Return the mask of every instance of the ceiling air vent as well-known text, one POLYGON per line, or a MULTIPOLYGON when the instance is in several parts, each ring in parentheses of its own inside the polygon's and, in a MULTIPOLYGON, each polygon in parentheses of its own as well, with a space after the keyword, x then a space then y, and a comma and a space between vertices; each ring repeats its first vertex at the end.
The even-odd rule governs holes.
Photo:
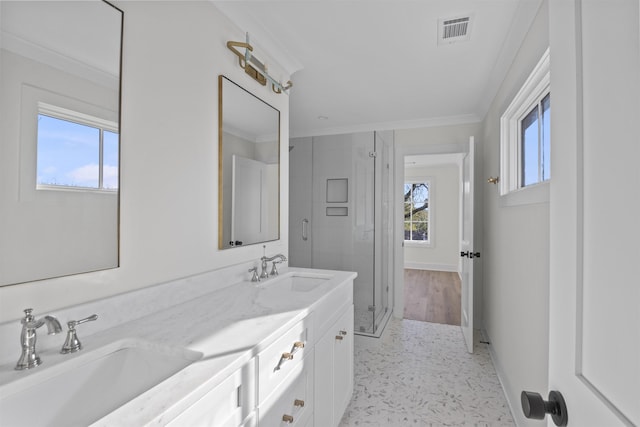
POLYGON ((438 19, 438 45, 449 44, 469 40, 470 29, 471 25, 471 19, 471 16, 461 17, 449 19, 438 19))

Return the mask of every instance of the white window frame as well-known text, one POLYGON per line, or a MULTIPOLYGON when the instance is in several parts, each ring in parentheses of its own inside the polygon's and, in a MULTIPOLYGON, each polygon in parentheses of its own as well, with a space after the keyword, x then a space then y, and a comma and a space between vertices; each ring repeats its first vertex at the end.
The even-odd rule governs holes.
POLYGON ((548 202, 549 198, 549 181, 544 181, 524 187, 521 186, 521 122, 526 115, 531 112, 550 91, 550 55, 548 47, 542 57, 501 117, 500 128, 500 177, 499 186, 502 205, 513 205, 548 202))
MULTIPOLYGON (((104 158, 103 157, 103 132, 108 131, 119 135, 119 130, 118 126, 115 122, 72 110, 58 106, 42 102, 37 102, 37 114, 46 116, 61 120, 95 128, 100 129, 99 152, 99 174, 98 187, 89 187, 49 184, 40 184, 36 182, 36 190, 68 191, 72 191, 117 193, 120 189, 104 188, 103 177, 104 158)), ((38 148, 38 141, 36 141, 36 156, 38 148)))
MULTIPOLYGON (((434 211, 432 208, 432 201, 434 198, 434 189, 435 191, 434 181, 435 181, 433 177, 405 177, 404 184, 415 183, 427 183, 429 195, 428 204, 428 240, 403 240, 406 247, 432 247, 434 241, 434 211)), ((404 231, 404 225, 405 221, 403 217, 403 233, 404 231)), ((404 205, 403 210, 404 212, 404 205)))

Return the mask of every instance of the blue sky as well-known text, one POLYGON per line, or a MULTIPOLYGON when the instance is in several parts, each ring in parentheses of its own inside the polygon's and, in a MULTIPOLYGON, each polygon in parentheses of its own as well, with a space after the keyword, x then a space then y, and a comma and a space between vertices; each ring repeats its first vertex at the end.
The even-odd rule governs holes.
MULTIPOLYGON (((100 130, 96 128, 50 117, 43 115, 38 115, 37 179, 37 184, 58 185, 95 188, 99 188, 100 140, 100 130)), ((112 132, 104 131, 104 188, 118 189, 118 135, 112 132)))

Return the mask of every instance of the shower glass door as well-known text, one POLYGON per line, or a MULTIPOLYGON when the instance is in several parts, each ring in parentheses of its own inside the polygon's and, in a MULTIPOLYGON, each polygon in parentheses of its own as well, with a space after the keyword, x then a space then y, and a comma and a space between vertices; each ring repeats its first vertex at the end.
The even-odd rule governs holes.
POLYGON ((393 150, 388 142, 393 140, 392 132, 384 138, 373 132, 292 139, 290 143, 290 266, 347 271, 356 271, 358 275, 354 282, 355 332, 375 336, 389 314, 388 288, 391 263, 389 258, 391 241, 389 232, 392 222, 388 216, 390 195, 389 170, 387 165, 393 163, 388 159, 393 150))
POLYGON ((390 170, 393 163, 393 131, 381 132, 375 131, 375 150, 376 154, 375 169, 375 227, 376 231, 375 246, 375 263, 376 269, 374 285, 374 299, 373 334, 379 336, 390 314, 389 307, 389 292, 393 274, 392 244, 393 240, 393 210, 392 205, 393 199, 391 191, 393 187, 393 175, 390 170))
POLYGON ((375 158, 373 154, 375 150, 373 132, 353 134, 313 137, 313 199, 311 233, 313 237, 312 246, 312 264, 314 268, 356 271, 358 275, 354 283, 355 331, 373 333, 375 310, 374 294, 375 274, 374 252, 375 232, 375 195, 374 190, 375 158))

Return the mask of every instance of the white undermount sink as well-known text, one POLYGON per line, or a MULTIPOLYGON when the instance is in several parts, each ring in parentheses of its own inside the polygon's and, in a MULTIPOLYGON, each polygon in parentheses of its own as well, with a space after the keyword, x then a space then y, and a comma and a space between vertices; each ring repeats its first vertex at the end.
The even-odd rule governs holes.
POLYGON ((162 346, 149 342, 138 340, 122 340, 94 350, 84 350, 66 361, 49 367, 44 364, 23 378, 0 387, 0 425, 5 426, 86 426, 98 420, 142 393, 156 385, 202 357, 201 353, 185 349, 162 346))
POLYGON ((285 290, 297 292, 308 292, 313 290, 332 278, 334 276, 330 275, 317 273, 297 272, 288 272, 277 277, 261 282, 259 286, 262 287, 272 289, 285 290))

